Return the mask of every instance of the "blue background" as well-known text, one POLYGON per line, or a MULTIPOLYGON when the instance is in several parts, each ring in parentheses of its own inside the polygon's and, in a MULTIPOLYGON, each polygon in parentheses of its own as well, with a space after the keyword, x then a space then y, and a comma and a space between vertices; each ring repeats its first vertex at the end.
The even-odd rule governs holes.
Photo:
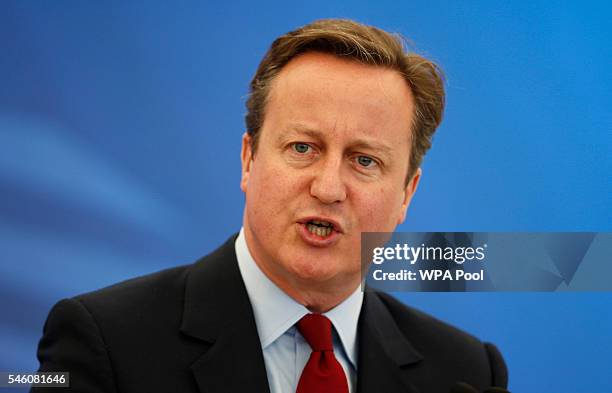
MULTIPOLYGON (((193 260, 213 249, 240 227, 243 199, 239 186, 239 153, 247 85, 263 53, 276 36, 314 19, 324 17, 349 17, 409 36, 418 51, 440 62, 448 76, 448 111, 424 164, 424 176, 405 222, 398 231, 612 231, 612 155, 611 7, 602 2, 553 3, 548 1, 512 2, 345 2, 313 1, 297 3, 230 2, 222 5, 200 2, 163 3, 143 2, 2 1, 0 13, 0 370, 36 370, 35 350, 47 312, 55 301, 132 277, 193 260)), ((499 345, 510 367, 510 388, 516 392, 565 392, 610 391, 609 362, 612 351, 612 293, 458 293, 444 294, 402 293, 399 298, 499 345)))

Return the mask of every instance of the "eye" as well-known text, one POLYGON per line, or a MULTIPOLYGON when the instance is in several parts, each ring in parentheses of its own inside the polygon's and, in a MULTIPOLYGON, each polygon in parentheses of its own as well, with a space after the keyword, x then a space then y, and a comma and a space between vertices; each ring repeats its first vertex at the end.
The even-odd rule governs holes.
POLYGON ((357 159, 358 164, 363 167, 366 168, 368 168, 374 166, 376 163, 373 159, 367 156, 358 156, 357 159))
POLYGON ((309 145, 305 143, 301 143, 297 142, 299 143, 294 143, 293 142, 292 147, 294 151, 300 154, 304 154, 308 152, 311 148, 310 145, 309 145))

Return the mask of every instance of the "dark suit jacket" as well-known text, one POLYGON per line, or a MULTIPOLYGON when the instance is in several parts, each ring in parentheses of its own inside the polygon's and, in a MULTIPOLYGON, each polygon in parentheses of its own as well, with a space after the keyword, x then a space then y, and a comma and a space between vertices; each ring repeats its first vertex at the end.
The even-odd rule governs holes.
MULTIPOLYGON (((72 392, 203 392, 269 392, 262 352, 250 303, 238 268, 233 237, 217 250, 192 265, 182 266, 125 282, 91 293, 60 301, 50 312, 38 350, 41 371, 69 371, 72 392)), ((507 371, 502 357, 495 347, 420 312, 405 306, 384 293, 366 292, 358 328, 358 393, 375 392, 447 393, 455 382, 464 381, 480 389, 492 385, 506 387, 507 371)))

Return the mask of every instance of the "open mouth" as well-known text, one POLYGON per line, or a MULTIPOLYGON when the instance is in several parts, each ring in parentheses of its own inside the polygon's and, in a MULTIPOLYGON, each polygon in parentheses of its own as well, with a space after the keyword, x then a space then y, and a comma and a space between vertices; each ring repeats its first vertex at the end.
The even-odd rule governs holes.
POLYGON ((315 220, 311 220, 305 223, 305 225, 307 230, 312 233, 322 237, 326 237, 330 235, 334 231, 334 227, 332 223, 324 221, 315 220))

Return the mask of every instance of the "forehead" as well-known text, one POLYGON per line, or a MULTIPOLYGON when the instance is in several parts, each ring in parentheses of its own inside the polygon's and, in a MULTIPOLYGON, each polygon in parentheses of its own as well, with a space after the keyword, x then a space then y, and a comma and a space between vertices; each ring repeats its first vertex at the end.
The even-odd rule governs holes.
POLYGON ((301 124, 328 134, 337 133, 351 136, 358 135, 371 138, 381 138, 393 143, 401 143, 409 141, 414 107, 412 94, 406 82, 398 71, 382 67, 362 64, 354 60, 345 60, 329 54, 309 52, 299 56, 288 63, 271 83, 263 129, 271 128, 287 127, 291 124, 301 124))

